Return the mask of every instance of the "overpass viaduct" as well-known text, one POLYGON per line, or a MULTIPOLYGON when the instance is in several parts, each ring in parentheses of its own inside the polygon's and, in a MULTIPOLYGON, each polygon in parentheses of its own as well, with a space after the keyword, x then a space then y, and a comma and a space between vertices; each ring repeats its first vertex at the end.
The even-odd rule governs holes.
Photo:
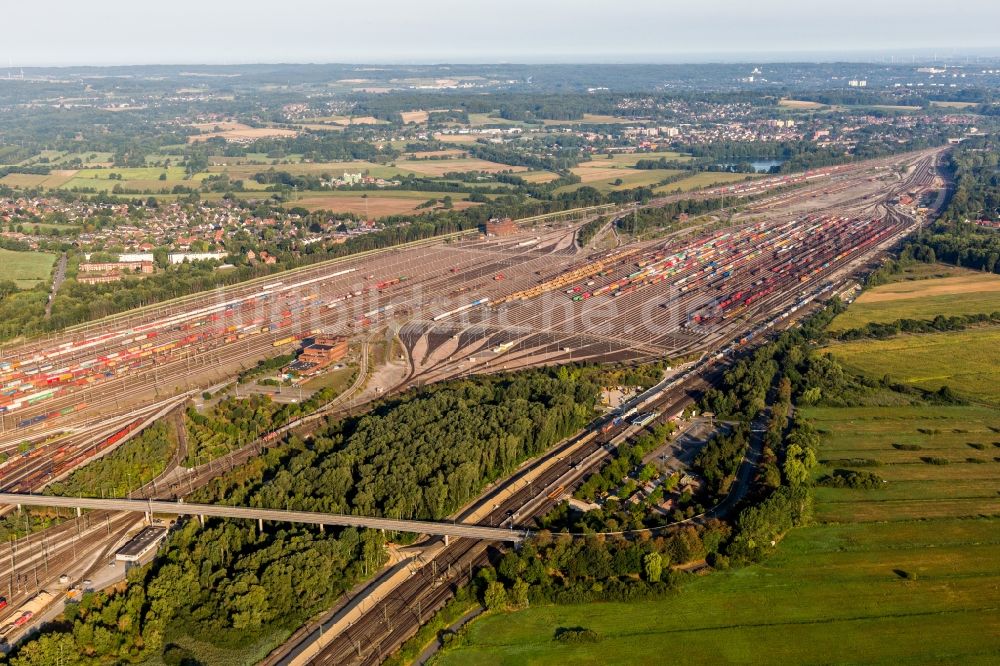
POLYGON ((153 513, 164 514, 196 516, 203 522, 205 517, 241 518, 256 520, 263 526, 263 521, 300 523, 323 526, 356 527, 441 536, 447 541, 450 537, 459 537, 490 541, 519 542, 526 538, 527 531, 447 522, 407 520, 314 512, 203 504, 147 499, 109 499, 81 498, 15 493, 0 493, 0 505, 15 505, 19 508, 23 505, 68 508, 75 508, 79 514, 84 509, 142 513, 149 518, 153 513))

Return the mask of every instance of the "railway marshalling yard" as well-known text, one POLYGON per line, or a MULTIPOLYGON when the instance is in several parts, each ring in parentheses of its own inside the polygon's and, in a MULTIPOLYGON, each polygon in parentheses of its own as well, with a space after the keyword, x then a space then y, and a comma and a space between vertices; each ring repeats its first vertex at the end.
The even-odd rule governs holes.
MULTIPOLYGON (((336 260, 151 307, 70 329, 52 338, 28 341, 2 349, 0 384, 8 391, 0 449, 10 457, 0 470, 0 490, 32 493, 91 459, 92 455, 207 389, 233 380, 236 374, 267 357, 290 352, 318 333, 344 335, 359 340, 399 338, 406 368, 367 393, 371 396, 417 384, 473 373, 579 361, 638 360, 719 352, 765 330, 764 323, 836 288, 918 222, 915 216, 888 203, 900 194, 934 188, 938 150, 816 172, 797 187, 759 196, 735 215, 706 218, 656 240, 628 243, 599 252, 578 247, 577 229, 596 216, 610 221, 631 209, 568 212, 522 223, 519 234, 492 239, 471 233, 336 260), (22 441, 38 442, 29 455, 15 455, 22 441)), ((136 521, 126 514, 94 511, 19 546, 15 570, 0 545, 0 582, 8 580, 13 605, 30 594, 21 572, 85 568, 136 521)), ((185 475, 182 484, 194 487, 224 470, 219 463, 185 475)), ((176 491, 174 463, 154 486, 135 496, 176 491)), ((256 452, 235 451, 225 465, 240 465, 256 452)))
MULTIPOLYGON (((597 214, 591 210, 544 218, 509 237, 490 238, 469 234, 331 261, 78 326, 59 335, 5 347, 0 358, 0 383, 6 390, 0 449, 9 453, 26 440, 47 439, 30 470, 54 471, 41 461, 72 463, 61 436, 84 440, 84 434, 132 419, 220 384, 266 357, 291 352, 316 333, 347 335, 356 339, 399 335, 409 369, 382 390, 477 372, 588 360, 635 360, 686 355, 713 349, 753 329, 753 322, 794 304, 906 229, 913 220, 886 203, 899 194, 932 186, 936 150, 822 171, 800 187, 756 200, 728 221, 694 225, 657 240, 631 243, 598 253, 578 247, 576 229, 597 214), (892 168, 901 162, 910 167, 902 177, 892 168)), ((3 486, 12 490, 25 476, 7 469, 3 486)), ((23 483, 15 489, 30 490, 33 483, 23 483)))

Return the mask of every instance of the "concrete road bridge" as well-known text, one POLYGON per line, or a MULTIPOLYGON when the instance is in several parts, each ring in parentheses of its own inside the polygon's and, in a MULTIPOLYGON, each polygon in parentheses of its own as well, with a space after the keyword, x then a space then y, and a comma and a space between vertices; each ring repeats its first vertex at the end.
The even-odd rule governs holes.
POLYGON ((257 520, 262 529, 264 521, 297 523, 324 526, 353 527, 442 536, 447 540, 451 537, 458 537, 489 541, 516 542, 524 540, 528 535, 527 531, 457 523, 395 519, 315 512, 190 503, 149 499, 106 499, 67 497, 16 493, 0 493, 0 505, 60 507, 75 508, 79 514, 83 509, 89 509, 143 513, 149 518, 154 514, 162 514, 196 516, 203 522, 205 517, 239 518, 257 520))

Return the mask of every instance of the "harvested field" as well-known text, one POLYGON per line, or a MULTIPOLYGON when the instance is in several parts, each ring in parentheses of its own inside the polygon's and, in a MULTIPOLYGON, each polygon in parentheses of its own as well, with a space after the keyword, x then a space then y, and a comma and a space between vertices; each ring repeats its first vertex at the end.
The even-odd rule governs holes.
POLYGON ((662 158, 673 161, 689 161, 694 158, 688 154, 670 151, 658 151, 656 152, 644 152, 613 154, 609 157, 606 155, 593 155, 590 162, 586 162, 580 165, 583 166, 588 164, 603 165, 603 166, 610 165, 632 167, 641 160, 658 160, 662 158))
POLYGON ((221 121, 213 123, 198 123, 190 125, 202 133, 187 138, 189 143, 207 140, 211 138, 220 137, 228 141, 247 140, 270 137, 291 136, 297 135, 297 131, 279 128, 257 128, 241 123, 233 121, 221 121))
POLYGON ((427 122, 429 118, 429 112, 424 110, 415 110, 413 111, 401 112, 401 116, 404 124, 414 123, 417 124, 422 124, 427 122))
POLYGON ((585 113, 581 119, 567 120, 557 120, 547 119, 543 121, 544 125, 549 126, 557 125, 600 124, 625 124, 634 123, 636 119, 610 115, 585 113))
POLYGON ((50 174, 46 175, 42 174, 21 174, 15 173, 9 174, 0 179, 0 184, 17 188, 34 188, 41 187, 54 189, 61 187, 74 178, 77 172, 76 170, 53 170, 50 174))
POLYGON ((273 169, 277 171, 285 171, 293 175, 321 175, 325 174, 335 177, 339 177, 346 173, 360 173, 383 178, 392 178, 408 172, 399 168, 363 161, 354 161, 350 162, 304 162, 293 164, 285 164, 273 165, 268 164, 258 165, 249 164, 215 165, 208 168, 209 173, 228 173, 231 178, 250 179, 256 174, 273 169))
POLYGON ((937 315, 949 316, 967 314, 989 313, 1000 310, 1000 276, 973 272, 969 272, 952 277, 896 282, 880 286, 862 293, 847 311, 838 316, 831 324, 830 331, 840 331, 859 327, 871 322, 887 323, 900 319, 931 319, 937 315))
POLYGON ((443 134, 439 133, 434 135, 434 138, 439 141, 446 143, 464 144, 475 143, 478 138, 478 135, 466 134, 443 134))
POLYGON ((254 128, 247 126, 216 132, 214 131, 188 137, 188 142, 191 143, 204 141, 213 138, 222 138, 227 141, 249 141, 257 139, 273 137, 286 137, 295 136, 299 133, 294 130, 279 128, 254 128))
MULTIPOLYGON (((307 193, 299 198, 288 202, 288 206, 298 206, 311 210, 323 209, 339 212, 350 212, 361 215, 367 214, 372 218, 417 212, 424 212, 431 209, 417 209, 420 205, 431 199, 440 199, 446 196, 459 197, 454 193, 416 192, 395 191, 373 192, 366 199, 359 192, 345 191, 307 193)), ((461 210, 477 205, 472 202, 456 200, 453 203, 454 208, 461 210)))
POLYGON ((879 303, 887 301, 895 301, 907 299, 918 299, 926 296, 963 294, 989 292, 1000 292, 1000 276, 989 274, 974 274, 966 276, 907 283, 897 283, 880 287, 861 296, 857 302, 879 303))
POLYGON ((386 121, 380 120, 372 116, 326 116, 322 117, 308 119, 304 122, 323 124, 332 124, 344 126, 351 125, 360 125, 387 124, 386 121))
POLYGON ((400 160, 396 162, 397 167, 404 173, 410 172, 431 177, 439 177, 452 172, 467 172, 480 171, 488 173, 528 171, 526 167, 508 165, 475 158, 455 158, 443 160, 400 160))
POLYGON ((805 110, 822 109, 827 108, 827 105, 816 102, 803 100, 783 99, 779 101, 779 106, 791 109, 805 110))
POLYGON ((543 183, 550 182, 559 178, 558 174, 546 171, 531 171, 527 172, 522 172, 517 175, 530 183, 543 183))

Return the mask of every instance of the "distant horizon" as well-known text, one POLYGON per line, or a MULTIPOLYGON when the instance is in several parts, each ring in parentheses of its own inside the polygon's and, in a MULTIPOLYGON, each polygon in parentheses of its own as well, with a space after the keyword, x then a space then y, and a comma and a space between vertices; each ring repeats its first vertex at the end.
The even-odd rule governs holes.
POLYGON ((485 66, 489 65, 530 66, 578 66, 593 65, 616 66, 704 65, 783 64, 834 64, 838 63, 888 65, 931 64, 936 62, 954 64, 972 64, 979 60, 1000 60, 1000 47, 966 48, 962 50, 948 47, 932 48, 928 47, 920 50, 895 50, 873 51, 861 49, 850 51, 794 51, 714 52, 675 54, 636 54, 630 57, 608 55, 553 55, 547 59, 512 59, 508 57, 461 59, 438 58, 431 56, 406 60, 286 60, 178 61, 92 62, 37 62, 20 64, 10 59, 6 63, 0 64, 0 71, 23 69, 75 69, 98 68, 171 67, 308 66, 381 66, 388 67, 419 66, 485 66))
POLYGON ((650 0, 508 0, 501 6, 446 0, 384 0, 376 9, 359 3, 333 3, 322 0, 286 0, 278 6, 259 0, 224 1, 174 0, 168 11, 146 12, 129 0, 96 0, 90 4, 35 0, 31 3, 9 3, 4 8, 4 23, 21 29, 8 30, 0 50, 0 66, 27 67, 116 66, 174 64, 351 63, 390 64, 464 63, 584 64, 693 64, 845 59, 851 61, 897 55, 904 57, 961 57, 1000 53, 1000 4, 974 0, 840 0, 835 5, 806 3, 796 0, 706 0, 696 5, 650 0))

